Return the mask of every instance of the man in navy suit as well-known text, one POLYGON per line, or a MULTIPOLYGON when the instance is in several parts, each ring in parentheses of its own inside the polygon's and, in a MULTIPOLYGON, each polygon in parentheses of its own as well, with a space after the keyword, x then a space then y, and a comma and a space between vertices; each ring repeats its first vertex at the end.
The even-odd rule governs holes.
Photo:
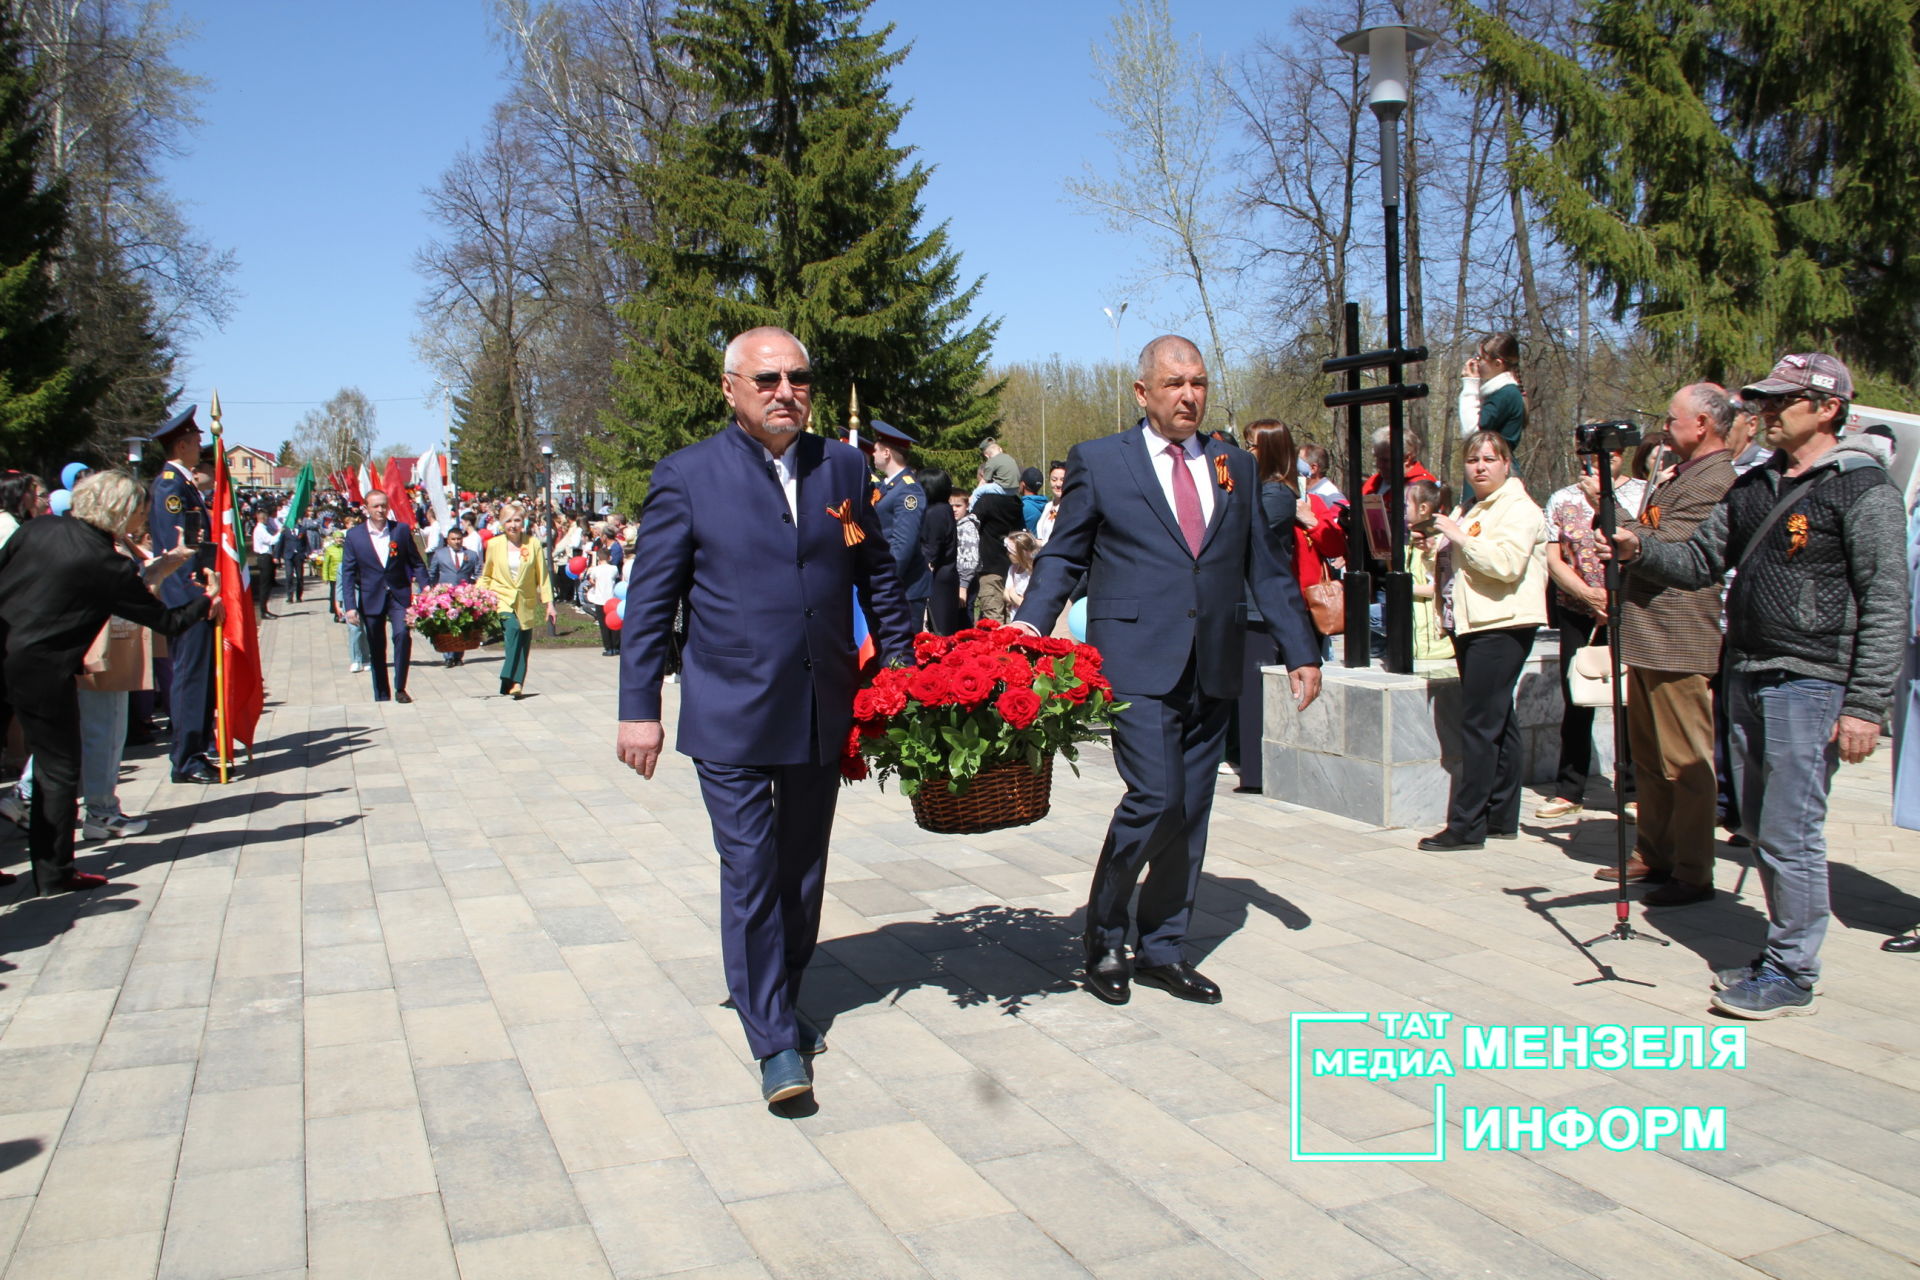
POLYGON ((1208 822, 1231 706, 1240 693, 1244 639, 1234 617, 1247 589, 1275 635, 1298 705, 1304 708, 1320 691, 1319 644, 1285 549, 1262 519, 1259 480, 1251 454, 1200 435, 1209 384, 1201 351, 1185 337, 1157 337, 1142 350, 1134 391, 1145 418, 1132 430, 1082 443, 1070 451, 1056 521, 1014 623, 1048 634, 1077 580, 1087 578, 1088 642, 1101 651, 1115 700, 1130 705, 1117 717, 1112 735, 1115 763, 1127 789, 1111 821, 1089 894, 1086 932, 1088 989, 1109 1004, 1126 1002, 1133 977, 1189 1000, 1216 1004, 1221 991, 1186 960, 1183 947, 1203 862, 1208 822), (1138 951, 1128 955, 1129 902, 1138 884, 1138 951))
POLYGON ((348 625, 362 625, 370 658, 375 703, 394 699, 403 704, 413 701, 406 689, 411 647, 406 615, 415 581, 423 575, 423 566, 409 526, 389 520, 389 498, 377 489, 365 499, 367 519, 345 533, 339 576, 341 603, 348 625), (393 676, 390 688, 387 664, 388 633, 393 645, 393 676))
MULTIPOLYGON (((429 586, 455 586, 473 583, 477 578, 480 566, 478 554, 465 546, 465 530, 457 523, 446 530, 442 543, 429 557, 426 577, 429 586)), ((463 665, 464 651, 452 651, 445 654, 444 665, 449 667, 463 665)))
POLYGON ((884 658, 912 660, 908 609, 870 501, 866 461, 857 449, 807 433, 812 377, 805 349, 793 335, 769 326, 742 333, 727 347, 721 388, 734 420, 718 434, 663 458, 653 470, 634 555, 643 569, 630 579, 622 632, 618 757, 650 779, 663 747, 661 689, 676 606, 684 600, 687 623, 676 746, 695 762, 721 862, 723 956, 730 996, 762 1072, 763 1097, 773 1103, 811 1090, 803 1055, 825 1048, 820 1033, 799 1015, 794 1004, 817 937, 827 852, 858 675, 853 616, 854 589, 859 587, 884 658))

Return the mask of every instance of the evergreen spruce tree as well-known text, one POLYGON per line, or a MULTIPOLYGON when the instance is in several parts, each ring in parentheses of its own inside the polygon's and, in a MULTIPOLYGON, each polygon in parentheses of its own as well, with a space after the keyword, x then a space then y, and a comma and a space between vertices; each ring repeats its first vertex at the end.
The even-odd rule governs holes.
POLYGON ((53 288, 51 266, 64 233, 66 213, 61 188, 39 182, 36 162, 42 135, 33 111, 34 76, 23 63, 20 37, 9 7, 0 4, 0 457, 8 466, 43 466, 84 435, 90 381, 69 365, 68 324, 52 307, 53 288))
POLYGON ((1920 36, 1912 0, 1588 0, 1581 25, 1585 43, 1572 58, 1517 35, 1506 23, 1463 0, 1452 0, 1469 43, 1481 54, 1491 86, 1550 127, 1544 147, 1517 137, 1512 170, 1554 233, 1611 293, 1617 315, 1634 317, 1666 351, 1688 357, 1709 378, 1757 376, 1782 349, 1829 349, 1905 382, 1920 370, 1913 334, 1920 317, 1920 258, 1912 234, 1920 219, 1920 36))
POLYGON ((655 460, 713 431, 726 412, 719 388, 723 344, 732 334, 766 323, 788 328, 807 345, 815 375, 814 429, 826 432, 844 420, 850 390, 857 389, 865 418, 881 417, 933 447, 969 446, 992 431, 999 387, 984 387, 986 358, 997 322, 967 323, 980 284, 961 286, 959 257, 942 226, 922 234, 920 198, 929 172, 892 140, 904 110, 889 100, 886 76, 906 55, 886 48, 892 27, 862 33, 859 21, 872 0, 690 0, 678 14, 667 42, 697 109, 693 118, 668 126, 656 140, 657 164, 640 177, 654 203, 651 235, 631 246, 646 283, 622 308, 634 337, 619 373, 612 445, 603 454, 625 499, 638 499, 655 460))
POLYGON ((488 343, 466 395, 453 399, 454 419, 451 446, 460 452, 457 487, 477 491, 515 491, 525 487, 520 451, 517 447, 511 385, 502 359, 493 352, 493 344, 488 343))

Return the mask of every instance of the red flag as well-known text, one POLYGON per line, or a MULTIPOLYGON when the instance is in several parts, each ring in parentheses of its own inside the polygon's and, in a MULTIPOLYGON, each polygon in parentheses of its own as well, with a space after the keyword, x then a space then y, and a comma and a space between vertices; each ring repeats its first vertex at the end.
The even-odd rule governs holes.
POLYGON ((358 475, 355 469, 350 468, 342 473, 342 481, 340 489, 355 506, 364 501, 364 496, 358 475))
POLYGON ((219 597, 223 606, 221 685, 219 692, 225 741, 217 743, 222 755, 230 759, 230 742, 241 742, 251 750, 264 698, 259 646, 252 598, 246 580, 240 528, 234 505, 223 440, 216 443, 216 484, 212 516, 214 541, 217 548, 219 597))
POLYGON ((384 480, 380 487, 387 493, 390 503, 390 518, 412 527, 415 521, 412 502, 407 491, 408 478, 407 469, 400 466, 397 460, 390 460, 384 480))

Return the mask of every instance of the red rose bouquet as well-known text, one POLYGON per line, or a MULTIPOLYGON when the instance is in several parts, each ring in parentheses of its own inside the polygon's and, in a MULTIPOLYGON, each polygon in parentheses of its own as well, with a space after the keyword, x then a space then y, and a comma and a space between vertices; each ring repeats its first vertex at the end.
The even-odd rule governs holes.
POLYGON ((898 777, 901 793, 912 797, 925 781, 943 781, 956 796, 982 771, 1020 762, 1039 774, 1047 758, 1056 753, 1075 761, 1075 744, 1095 739, 1120 708, 1102 675, 1099 651, 1066 638, 1040 637, 987 620, 948 637, 923 632, 916 641, 916 664, 880 670, 871 686, 857 692, 853 707, 854 724, 843 760, 843 773, 849 780, 867 777, 870 768, 882 778, 898 777))

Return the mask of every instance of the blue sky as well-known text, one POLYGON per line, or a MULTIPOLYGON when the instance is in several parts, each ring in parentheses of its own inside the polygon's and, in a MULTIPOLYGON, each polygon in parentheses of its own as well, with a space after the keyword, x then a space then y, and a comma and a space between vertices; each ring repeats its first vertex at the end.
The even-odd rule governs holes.
MULTIPOLYGON (((433 374, 414 357, 415 304, 422 290, 413 255, 432 235, 421 194, 461 147, 478 138, 504 88, 505 51, 496 40, 486 0, 334 0, 319 6, 272 0, 173 0, 174 11, 198 30, 175 59, 211 82, 200 104, 204 123, 170 171, 172 186, 203 235, 239 257, 237 311, 227 325, 191 341, 183 371, 187 400, 204 404, 217 385, 233 441, 275 448, 303 413, 346 384, 377 400, 381 441, 424 449, 442 434, 433 374)), ((980 309, 1002 319, 995 359, 1108 359, 1115 343, 1102 307, 1117 301, 1142 261, 1141 245, 1107 233, 1063 198, 1062 179, 1109 155, 1088 53, 1115 9, 1092 0, 981 0, 961 5, 919 0, 879 0, 870 16, 897 24, 896 41, 914 46, 894 78, 895 97, 913 104, 900 136, 936 169, 925 200, 929 223, 946 221, 968 276, 986 275, 980 309)), ((1222 0, 1185 0, 1174 14, 1215 56, 1238 52, 1260 33, 1281 29, 1289 6, 1222 0)), ((1149 337, 1154 305, 1136 300, 1120 330, 1130 350, 1149 337)), ((1170 299, 1158 316, 1176 317, 1182 308, 1170 299)))

